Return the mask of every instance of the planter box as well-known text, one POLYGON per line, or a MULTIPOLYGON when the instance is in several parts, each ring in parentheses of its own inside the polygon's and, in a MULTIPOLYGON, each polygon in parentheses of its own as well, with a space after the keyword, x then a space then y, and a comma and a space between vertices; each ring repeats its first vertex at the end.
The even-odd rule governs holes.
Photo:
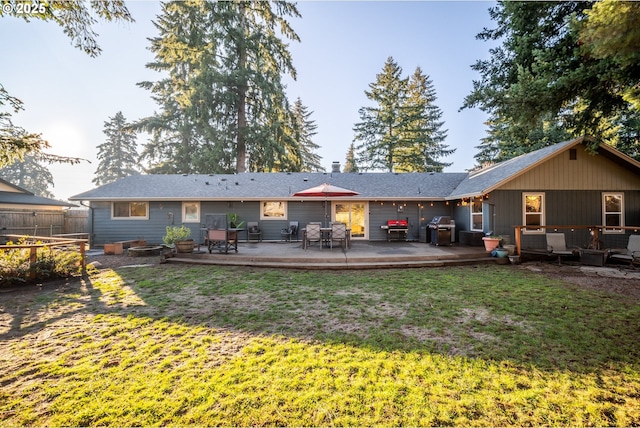
POLYGON ((109 255, 118 255, 123 253, 123 244, 121 243, 108 243, 104 244, 104 254, 109 255))
POLYGON ((459 231, 459 240, 461 245, 476 246, 483 246, 482 238, 484 237, 484 233, 477 231, 459 231))
POLYGON ((589 265, 594 266, 604 266, 606 262, 607 252, 600 250, 584 249, 580 251, 580 260, 581 264, 589 265))

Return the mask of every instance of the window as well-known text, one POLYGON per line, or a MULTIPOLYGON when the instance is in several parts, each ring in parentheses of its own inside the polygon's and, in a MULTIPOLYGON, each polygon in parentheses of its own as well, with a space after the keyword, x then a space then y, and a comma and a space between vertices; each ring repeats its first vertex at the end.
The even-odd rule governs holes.
POLYGON ((483 231, 483 203, 481 199, 477 198, 471 198, 471 231, 483 231))
POLYGON ((603 224, 605 227, 604 232, 609 233, 624 233, 624 230, 616 227, 620 227, 624 226, 623 193, 603 193, 603 224))
POLYGON ((148 202, 114 202, 112 206, 112 219, 138 219, 143 220, 148 219, 148 202))
POLYGON ((282 201, 262 201, 260 207, 261 205, 260 220, 287 220, 287 203, 282 201))
POLYGON ((182 202, 182 218, 184 223, 200 223, 200 202, 182 202))
POLYGON ((522 230, 526 233, 544 233, 545 229, 536 226, 545 226, 545 220, 544 193, 523 193, 523 225, 527 226, 522 230))

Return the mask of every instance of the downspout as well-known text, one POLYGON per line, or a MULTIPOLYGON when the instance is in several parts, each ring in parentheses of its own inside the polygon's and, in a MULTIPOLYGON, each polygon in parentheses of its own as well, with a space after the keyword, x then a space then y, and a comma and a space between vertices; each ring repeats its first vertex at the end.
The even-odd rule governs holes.
POLYGON ((89 205, 85 205, 82 200, 81 202, 80 200, 80 205, 88 208, 90 213, 88 221, 89 223, 89 243, 88 248, 91 249, 94 236, 94 212, 93 208, 89 205))

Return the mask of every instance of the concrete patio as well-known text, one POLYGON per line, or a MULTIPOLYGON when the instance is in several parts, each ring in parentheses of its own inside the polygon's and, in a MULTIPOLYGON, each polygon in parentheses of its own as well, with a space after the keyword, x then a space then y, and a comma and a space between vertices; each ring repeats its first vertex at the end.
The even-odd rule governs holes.
POLYGON ((165 260, 170 263, 189 263, 223 265, 295 268, 304 269, 356 269, 426 267, 486 263, 508 263, 508 259, 498 259, 489 255, 483 247, 466 246, 462 245, 438 246, 417 242, 384 242, 354 241, 346 252, 341 247, 328 248, 312 247, 304 250, 301 242, 244 242, 240 241, 237 252, 221 253, 214 249, 211 255, 204 245, 192 253, 175 255, 165 260))

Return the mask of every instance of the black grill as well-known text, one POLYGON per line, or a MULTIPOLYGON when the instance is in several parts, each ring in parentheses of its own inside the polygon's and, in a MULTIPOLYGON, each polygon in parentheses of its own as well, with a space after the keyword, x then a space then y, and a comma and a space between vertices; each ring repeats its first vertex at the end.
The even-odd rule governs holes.
POLYGON ((431 232, 431 244, 436 245, 451 245, 452 239, 451 231, 452 227, 451 220, 449 216, 436 216, 428 223, 428 227, 431 232))

